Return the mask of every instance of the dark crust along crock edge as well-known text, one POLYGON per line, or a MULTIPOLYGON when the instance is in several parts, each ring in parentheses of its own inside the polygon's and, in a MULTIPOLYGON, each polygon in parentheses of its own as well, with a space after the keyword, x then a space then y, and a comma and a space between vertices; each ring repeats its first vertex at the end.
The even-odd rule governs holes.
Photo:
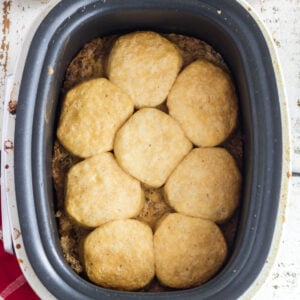
POLYGON ((276 219, 280 192, 282 161, 282 139, 279 102, 275 76, 269 51, 265 40, 258 26, 248 12, 235 1, 206 0, 144 1, 135 0, 127 1, 116 0, 96 1, 86 1, 86 6, 81 7, 83 2, 66 0, 59 3, 46 17, 37 31, 31 45, 24 70, 19 96, 15 137, 15 179, 18 210, 25 249, 35 272, 47 289, 58 298, 74 299, 111 298, 135 299, 165 298, 196 299, 233 299, 238 297, 247 289, 257 276, 262 268, 270 248, 276 219), (123 32, 144 29, 192 35, 209 43, 222 55, 233 74, 241 102, 241 109, 245 139, 245 155, 244 188, 241 218, 235 250, 229 262, 217 276, 206 284, 194 289, 154 294, 119 292, 101 288, 89 283, 74 273, 66 263, 60 250, 52 200, 53 194, 51 174, 52 140, 57 101, 62 83, 65 69, 71 59, 83 44, 94 37, 116 33, 119 29, 123 32), (47 72, 49 66, 55 71, 52 75, 47 72))

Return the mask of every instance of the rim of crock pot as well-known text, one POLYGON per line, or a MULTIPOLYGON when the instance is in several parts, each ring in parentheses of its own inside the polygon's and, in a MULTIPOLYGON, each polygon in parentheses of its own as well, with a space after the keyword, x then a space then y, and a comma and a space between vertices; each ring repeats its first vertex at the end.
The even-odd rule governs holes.
MULTIPOLYGON (((28 236, 33 227, 47 229, 42 223, 47 219, 36 216, 34 197, 45 190, 43 180, 47 174, 37 174, 42 175, 35 180, 32 176, 37 167, 36 163, 41 167, 44 163, 44 157, 45 149, 40 148, 32 149, 32 130, 35 136, 41 137, 44 128, 35 126, 45 117, 45 106, 35 108, 36 100, 41 73, 46 71, 41 68, 49 65, 44 63, 51 60, 48 49, 55 48, 52 42, 58 43, 60 38, 66 33, 71 22, 62 25, 66 15, 81 14, 80 21, 88 19, 88 13, 92 14, 91 9, 100 6, 103 12, 107 9, 111 10, 111 5, 118 9, 125 4, 120 1, 91 1, 81 12, 77 11, 83 5, 70 1, 63 1, 52 11, 42 23, 34 37, 26 64, 20 91, 16 124, 15 149, 15 170, 17 198, 22 199, 18 202, 18 206, 25 247, 30 261, 37 274, 41 277, 42 282, 53 294, 63 296, 55 289, 63 277, 70 286, 63 292, 71 292, 67 289, 72 286, 72 296, 76 296, 75 290, 83 284, 83 280, 66 267, 62 254, 57 254, 53 244, 51 249, 45 248, 45 237, 37 236, 32 237, 28 236), (35 88, 28 89, 27 87, 33 81, 35 88), (59 266, 53 264, 54 261, 61 262, 59 266), (43 279, 47 270, 47 278, 43 279), (67 272, 69 278, 64 278, 67 272), (72 275, 72 282, 68 281, 72 275), (40 260, 36 261, 37 254, 40 260), (48 36, 44 35, 47 31, 48 36)), ((270 245, 274 226, 278 203, 274 204, 272 213, 273 221, 259 226, 270 226, 264 233, 264 239, 257 235, 258 226, 257 221, 263 222, 257 214, 255 219, 249 229, 253 229, 249 240, 253 244, 246 246, 242 238, 240 242, 246 251, 232 259, 217 277, 201 287, 184 291, 168 292, 161 294, 126 293, 96 288, 102 296, 132 296, 179 297, 189 297, 195 295, 195 291, 201 291, 201 296, 217 296, 217 292, 224 286, 228 288, 228 283, 235 282, 237 291, 232 290, 230 296, 238 296, 249 286, 259 272, 269 250, 269 246, 257 252, 255 257, 252 247, 258 238, 270 245), (247 273, 247 278, 241 278, 242 270, 246 263, 252 267, 251 276, 247 273), (212 295, 204 291, 215 291, 212 295), (260 263, 254 264, 251 259, 260 263), (229 275, 225 280, 223 275, 229 275), (248 253, 247 259, 243 254, 248 253)), ((214 1, 187 1, 177 0, 170 5, 170 1, 144 1, 143 5, 147 4, 151 8, 161 8, 166 3, 174 9, 183 8, 195 9, 195 7, 213 10, 216 14, 216 8, 223 8, 224 17, 229 19, 229 15, 225 16, 228 8, 224 8, 224 4, 214 1)), ((276 171, 271 175, 276 176, 277 189, 274 193, 279 198, 281 171, 281 142, 278 138, 277 145, 279 151, 273 154, 277 159, 273 166, 276 171)), ((258 35, 261 35, 259 28, 251 18, 247 16, 247 20, 258 35)), ((270 196, 272 191, 264 191, 261 185, 256 196, 261 200, 264 193, 270 196)), ((39 206, 39 210, 44 217, 49 215, 45 207, 39 206)), ((128 8, 128 3, 132 4, 132 7, 139 4, 138 1, 128 1, 125 5, 124 9, 128 8)), ((55 232, 56 228, 52 218, 48 221, 53 222, 47 227, 55 232)), ((84 281, 84 287, 88 286, 91 290, 95 291, 95 286, 84 281)), ((78 296, 82 297, 81 291, 76 291, 78 296)), ((52 234, 48 232, 47 236, 53 238, 52 234)), ((269 49, 262 39, 265 48, 269 49)), ((248 13, 243 8, 242 13, 248 13)), ((231 4, 225 3, 233 8, 231 4)), ((280 117, 278 121, 280 127, 280 117)), ((281 114, 277 112, 277 116, 281 114)))

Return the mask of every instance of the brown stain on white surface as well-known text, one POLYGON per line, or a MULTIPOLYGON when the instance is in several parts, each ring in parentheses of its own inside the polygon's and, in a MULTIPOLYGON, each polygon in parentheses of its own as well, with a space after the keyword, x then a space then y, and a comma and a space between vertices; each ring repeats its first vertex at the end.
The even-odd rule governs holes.
POLYGON ((10 100, 8 104, 8 110, 10 114, 15 115, 16 113, 17 105, 17 101, 15 100, 10 100))
POLYGON ((4 151, 9 152, 7 151, 12 150, 14 149, 14 145, 12 141, 10 140, 5 140, 4 143, 4 151))
POLYGON ((21 233, 19 229, 15 228, 13 230, 13 239, 16 240, 21 236, 21 233))
POLYGON ((3 79, 5 80, 7 73, 8 54, 9 48, 8 36, 10 29, 10 22, 9 15, 11 7, 11 1, 3 1, 2 6, 2 36, 0 48, 0 66, 2 69, 4 75, 3 79))

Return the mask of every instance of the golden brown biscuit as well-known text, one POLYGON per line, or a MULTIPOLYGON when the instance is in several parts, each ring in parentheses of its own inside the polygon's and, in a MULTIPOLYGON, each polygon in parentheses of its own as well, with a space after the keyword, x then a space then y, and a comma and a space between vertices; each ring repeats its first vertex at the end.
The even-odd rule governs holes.
POLYGON ((167 202, 177 211, 192 216, 211 220, 217 222, 223 222, 229 218, 237 207, 240 195, 241 187, 241 175, 232 156, 224 148, 195 148, 190 152, 169 177, 164 188, 167 202))
POLYGON ((118 165, 111 153, 102 153, 87 159, 77 164, 70 169, 67 178, 65 205, 67 213, 81 225, 89 227, 96 227, 104 223, 112 220, 129 218, 138 215, 144 203, 144 195, 142 191, 140 183, 122 170, 118 165))
POLYGON ((133 100, 136 108, 147 107, 153 107, 158 105, 165 100, 171 87, 174 82, 179 71, 182 65, 182 58, 180 52, 171 42, 154 32, 149 32, 135 32, 120 37, 115 43, 112 49, 108 60, 107 73, 110 80, 129 94, 133 100))
POLYGON ((110 288, 114 288, 122 290, 134 290, 139 289, 147 285, 152 279, 155 273, 154 264, 153 235, 149 226, 136 220, 120 220, 107 223, 94 230, 86 239, 84 243, 84 261, 86 272, 90 280, 99 285, 110 288))
POLYGON ((182 215, 177 213, 167 215, 163 220, 162 220, 154 234, 154 247, 156 274, 160 282, 164 285, 175 288, 190 288, 201 284, 209 280, 220 269, 224 262, 227 254, 227 248, 225 240, 220 230, 216 224, 211 221, 182 215))
POLYGON ((170 115, 178 121, 183 129, 186 135, 195 145, 204 147, 215 146, 223 142, 235 128, 237 120, 237 100, 233 84, 229 75, 222 69, 209 62, 202 60, 197 60, 188 66, 180 73, 173 86, 168 96, 167 103, 170 115))
POLYGON ((82 157, 88 157, 103 152, 112 150, 115 134, 118 129, 133 112, 134 107, 131 98, 105 78, 100 78, 88 81, 77 86, 68 92, 65 98, 63 105, 58 128, 57 135, 60 141, 67 150, 76 155, 82 157))
POLYGON ((186 137, 177 122, 169 116, 161 111, 153 108, 145 108, 136 112, 121 128, 116 135, 114 147, 114 151, 117 161, 123 169, 133 176, 151 187, 159 187, 164 184, 167 178, 176 166, 191 149, 192 145, 186 137))

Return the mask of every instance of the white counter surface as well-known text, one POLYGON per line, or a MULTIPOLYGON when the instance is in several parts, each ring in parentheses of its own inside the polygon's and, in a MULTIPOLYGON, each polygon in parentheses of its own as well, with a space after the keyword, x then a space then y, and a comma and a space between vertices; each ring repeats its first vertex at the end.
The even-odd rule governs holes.
MULTIPOLYGON (((249 4, 261 18, 272 36, 280 60, 288 98, 293 142, 292 151, 293 155, 293 171, 300 173, 300 0, 248 0, 249 4)), ((295 300, 300 298, 300 177, 293 175, 290 179, 292 183, 288 200, 285 206, 285 214, 279 216, 277 222, 283 225, 278 247, 272 250, 267 260, 264 274, 257 279, 252 288, 253 292, 241 298, 249 298, 258 300, 277 299, 295 300), (258 291, 254 286, 259 286, 258 291)), ((40 12, 46 8, 50 1, 44 0, 15 0, 5 1, 1 0, 0 4, 1 16, 1 24, 0 39, 1 43, 0 54, 0 127, 2 123, 2 113, 6 80, 13 71, 16 58, 21 51, 24 39, 32 23, 40 12)))

